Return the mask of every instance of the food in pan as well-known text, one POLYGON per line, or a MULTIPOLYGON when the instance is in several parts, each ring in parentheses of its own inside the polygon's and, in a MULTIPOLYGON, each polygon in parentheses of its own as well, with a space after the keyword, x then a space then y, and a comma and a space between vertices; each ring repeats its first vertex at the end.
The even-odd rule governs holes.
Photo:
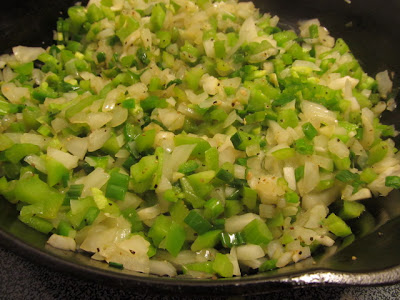
POLYGON ((354 238, 350 221, 366 214, 362 200, 387 193, 400 186, 399 155, 392 138, 398 134, 393 125, 380 124, 381 112, 396 108, 389 71, 382 71, 373 78, 365 73, 343 39, 334 39, 316 19, 300 22, 295 31, 278 28, 278 17, 258 12, 252 2, 189 0, 144 1, 102 0, 89 2, 87 7, 75 6, 68 9, 68 19, 59 19, 54 37, 57 44, 45 49, 20 46, 13 48, 13 54, 0 56, 1 95, 0 100, 0 194, 17 207, 22 222, 50 236, 48 243, 56 248, 89 253, 93 259, 105 261, 111 266, 151 274, 200 278, 233 277, 256 271, 264 272, 309 258, 317 248, 338 244, 349 244, 354 238))

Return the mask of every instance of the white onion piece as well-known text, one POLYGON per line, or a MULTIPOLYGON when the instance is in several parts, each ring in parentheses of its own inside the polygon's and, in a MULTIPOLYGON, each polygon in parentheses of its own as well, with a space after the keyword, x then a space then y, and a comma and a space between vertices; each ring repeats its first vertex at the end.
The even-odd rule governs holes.
POLYGON ((259 219, 261 218, 257 215, 252 213, 248 213, 246 214, 234 216, 231 217, 226 219, 225 224, 225 230, 229 233, 233 233, 241 231, 246 225, 255 219, 259 219))
POLYGON ((53 233, 47 241, 48 244, 58 249, 70 251, 75 251, 76 249, 76 243, 74 239, 70 237, 58 235, 53 233))
POLYGON ((18 87, 13 83, 4 83, 1 87, 1 91, 4 96, 12 103, 17 104, 21 104, 23 98, 28 99, 30 99, 30 93, 28 88, 22 87, 18 87))
POLYGON ((93 131, 88 137, 88 151, 91 152, 95 151, 101 148, 104 144, 111 136, 111 129, 109 128, 104 128, 93 131))
POLYGON ((166 261, 151 260, 149 261, 150 269, 150 274, 153 274, 163 276, 167 275, 168 276, 173 277, 177 275, 177 273, 176 269, 170 262, 166 261))
POLYGON ((263 250, 259 245, 247 244, 248 245, 243 245, 239 246, 236 248, 236 252, 238 260, 251 260, 259 258, 264 256, 265 255, 263 250))
POLYGON ((78 166, 79 157, 70 154, 54 148, 47 148, 47 156, 52 158, 63 164, 69 170, 74 168, 78 166))
POLYGON ((386 98, 389 92, 390 93, 391 92, 393 85, 393 84, 389 76, 389 74, 387 70, 386 70, 382 72, 381 72, 376 75, 376 79, 378 84, 378 88, 380 95, 384 98, 386 98))
POLYGON ((73 136, 74 137, 70 137, 65 141, 65 145, 68 151, 81 159, 83 159, 88 149, 88 138, 81 138, 73 136))
POLYGON ((102 168, 96 168, 95 170, 88 175, 80 178, 75 181, 75 184, 84 184, 84 187, 82 193, 82 198, 91 194, 91 188, 95 187, 96 188, 100 189, 108 180, 110 176, 109 174, 105 172, 102 168))
POLYGON ((17 61, 24 63, 32 62, 32 61, 36 60, 39 55, 46 52, 45 49, 38 47, 34 47, 16 46, 18 47, 13 47, 13 52, 17 61))

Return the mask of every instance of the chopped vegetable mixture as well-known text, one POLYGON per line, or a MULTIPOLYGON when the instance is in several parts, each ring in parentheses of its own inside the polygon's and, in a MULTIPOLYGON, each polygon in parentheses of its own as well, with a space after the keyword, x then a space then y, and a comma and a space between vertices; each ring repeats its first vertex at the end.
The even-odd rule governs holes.
POLYGON ((240 276, 255 271, 264 272, 306 259, 319 247, 351 242, 354 238, 350 221, 365 216, 365 207, 361 200, 388 193, 400 187, 400 157, 391 138, 397 135, 395 127, 380 123, 380 113, 396 108, 388 71, 379 72, 374 79, 366 74, 343 39, 334 39, 317 19, 300 22, 297 31, 278 28, 278 17, 259 12, 251 2, 196 0, 129 1, 119 0, 91 0, 87 7, 77 6, 68 9, 68 19, 59 19, 54 37, 56 44, 45 49, 20 46, 13 48, 13 54, 0 56, 0 194, 17 207, 20 221, 50 236, 48 243, 59 249, 89 252, 94 260, 105 261, 112 267, 159 275, 207 278, 240 276))

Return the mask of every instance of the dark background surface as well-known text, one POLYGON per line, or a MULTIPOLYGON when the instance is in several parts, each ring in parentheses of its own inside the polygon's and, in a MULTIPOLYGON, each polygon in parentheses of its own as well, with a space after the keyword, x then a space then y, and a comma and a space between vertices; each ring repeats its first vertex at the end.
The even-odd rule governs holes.
MULTIPOLYGON (((144 300, 153 299, 222 299, 223 298, 203 297, 199 298, 195 295, 185 298, 179 295, 166 295, 161 293, 157 293, 157 285, 151 290, 138 288, 132 291, 129 287, 121 289, 105 286, 89 280, 82 280, 65 273, 53 271, 50 266, 42 266, 20 257, 6 249, 0 247, 0 299, 107 299, 142 299, 144 300)), ((373 287, 321 287, 297 289, 287 289, 287 290, 263 295, 246 297, 230 297, 234 299, 270 299, 274 300, 295 299, 344 299, 348 300, 353 299, 359 300, 368 299, 400 299, 400 284, 396 285, 373 287)))

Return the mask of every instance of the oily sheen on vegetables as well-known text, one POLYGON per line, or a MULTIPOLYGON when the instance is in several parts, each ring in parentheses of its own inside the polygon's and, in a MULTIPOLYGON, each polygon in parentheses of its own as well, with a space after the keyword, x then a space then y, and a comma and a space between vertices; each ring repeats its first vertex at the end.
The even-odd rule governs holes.
POLYGON ((394 126, 380 124, 380 113, 396 108, 388 71, 377 74, 375 79, 365 74, 343 39, 334 39, 316 19, 300 22, 297 31, 278 28, 278 17, 260 13, 251 2, 196 0, 131 1, 117 0, 91 0, 87 7, 75 6, 68 9, 68 19, 59 19, 54 37, 57 43, 47 49, 18 46, 13 49, 13 54, 1 56, 0 137, 0 194, 17 207, 20 221, 50 236, 48 244, 60 249, 85 252, 113 267, 151 274, 200 278, 230 277, 248 273, 251 269, 264 272, 306 259, 319 247, 351 243, 354 238, 350 221, 366 214, 362 200, 387 193, 400 186, 399 155, 392 139, 397 133, 394 126))

